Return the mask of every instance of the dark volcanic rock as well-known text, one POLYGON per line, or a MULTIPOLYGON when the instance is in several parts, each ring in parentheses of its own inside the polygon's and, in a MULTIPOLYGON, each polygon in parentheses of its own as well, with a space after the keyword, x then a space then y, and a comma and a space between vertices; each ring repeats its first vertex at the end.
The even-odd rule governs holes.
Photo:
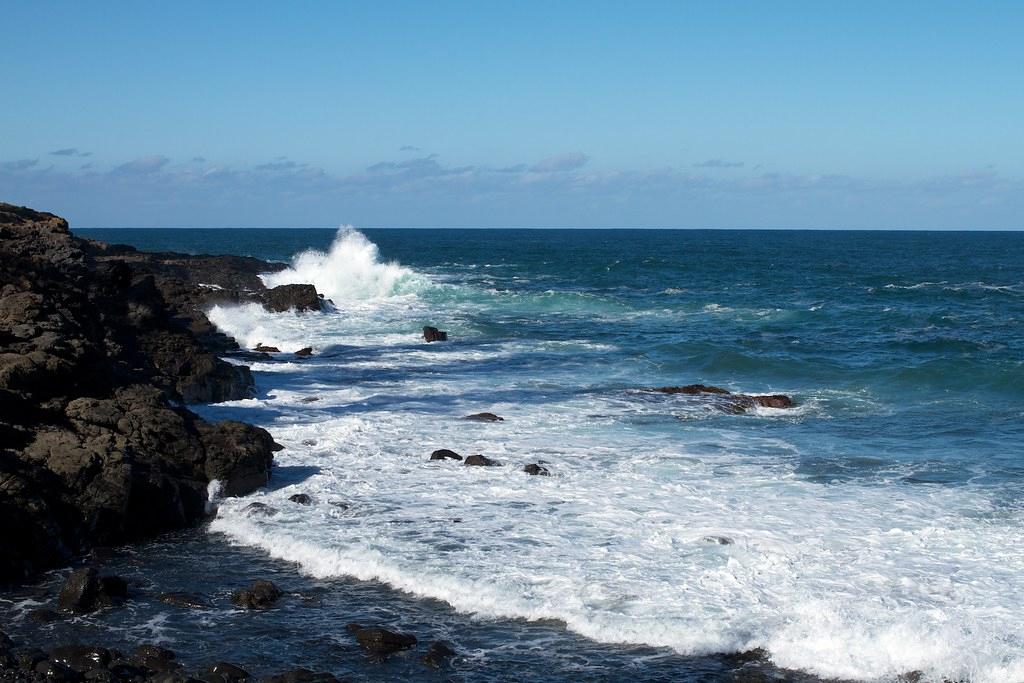
POLYGON ((493 413, 487 412, 483 412, 466 416, 462 419, 471 421, 482 422, 495 422, 504 420, 505 419, 493 413))
POLYGON ((224 662, 219 662, 208 668, 207 673, 216 676, 229 683, 237 683, 251 678, 251 676, 247 671, 236 665, 224 662))
POLYGON ((469 455, 464 461, 464 465, 471 466, 500 466, 499 462, 478 454, 479 455, 469 455))
POLYGON ((207 598, 201 594, 185 592, 172 591, 162 593, 158 596, 159 602, 178 607, 192 609, 207 609, 212 606, 207 598))
POLYGON ((444 460, 449 459, 462 461, 462 456, 452 450, 446 449, 439 449, 432 452, 429 460, 444 460))
POLYGON ((425 326, 423 329, 423 336, 426 342, 444 341, 448 340, 447 332, 439 330, 438 328, 430 326, 425 326))
POLYGON ((237 591, 232 595, 232 602, 237 606, 246 609, 265 609, 274 605, 283 594, 281 590, 272 582, 265 580, 255 580, 248 589, 237 591))
POLYGON ((793 408, 795 404, 791 397, 782 394, 764 395, 757 395, 737 394, 719 387, 699 384, 680 386, 669 386, 650 389, 655 392, 669 394, 700 395, 708 395, 712 406, 720 411, 732 414, 742 414, 757 406, 784 409, 793 408))
POLYGON ((53 649, 49 652, 50 661, 63 665, 79 673, 85 673, 94 669, 104 669, 108 666, 112 659, 110 651, 105 648, 88 646, 68 645, 70 646, 60 646, 53 649))
POLYGON ((544 467, 536 463, 532 463, 525 466, 523 471, 530 475, 549 476, 550 472, 544 467))
POLYGON ((109 576, 100 577, 94 568, 84 567, 73 571, 65 581, 58 596, 58 606, 61 611, 75 613, 87 613, 102 607, 112 606, 123 602, 127 597, 127 583, 119 577, 109 576))
POLYGON ((443 641, 433 641, 421 659, 423 663, 435 669, 443 667, 456 653, 449 644, 443 641))
POLYGON ((263 306, 268 310, 274 312, 283 312, 291 310, 300 311, 321 311, 322 303, 314 286, 310 284, 288 284, 275 287, 264 292, 262 296, 263 306))
POLYGON ((289 498, 290 501, 301 505, 307 506, 312 503, 312 498, 307 494, 302 493, 298 493, 291 496, 289 498))
POLYGON ((222 362, 217 355, 238 347, 232 340, 216 332, 201 309, 213 301, 245 300, 223 296, 222 289, 230 286, 262 292, 258 274, 275 268, 259 260, 150 254, 75 238, 60 217, 0 203, 0 515, 4 530, 0 537, 0 582, 22 580, 96 544, 116 544, 197 523, 205 516, 206 487, 211 478, 224 480, 229 495, 245 493, 267 482, 274 443, 264 430, 235 423, 211 425, 178 404, 245 398, 251 394, 252 380, 248 369, 222 362))
POLYGON ((273 346, 266 346, 261 343, 256 345, 254 350, 261 353, 280 353, 280 348, 273 346))
POLYGON ((381 628, 360 628, 354 631, 355 638, 361 647, 370 655, 378 658, 382 658, 399 651, 415 647, 417 640, 414 635, 398 633, 381 628))
POLYGON ((313 355, 313 351, 312 347, 305 347, 294 352, 297 357, 308 357, 313 355))

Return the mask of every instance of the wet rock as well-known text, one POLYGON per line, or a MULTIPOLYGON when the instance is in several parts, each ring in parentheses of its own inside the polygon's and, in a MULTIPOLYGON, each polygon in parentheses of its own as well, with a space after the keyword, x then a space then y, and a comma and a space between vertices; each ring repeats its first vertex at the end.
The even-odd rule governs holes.
POLYGON ((439 449, 432 452, 429 460, 444 460, 448 459, 455 460, 463 460, 462 456, 452 450, 446 449, 439 449))
POLYGON ((206 596, 198 593, 182 592, 173 591, 161 593, 158 598, 162 603, 177 607, 189 609, 207 609, 212 607, 212 605, 206 596))
POLYGON ((237 591, 232 595, 232 603, 243 609, 266 609, 273 606, 284 593, 272 582, 265 580, 255 580, 248 589, 237 591))
POLYGON ((174 652, 168 649, 153 644, 144 644, 137 647, 129 661, 143 668, 153 672, 177 672, 182 668, 174 652))
POLYGON ((207 669, 207 673, 213 675, 218 676, 223 680, 229 683, 236 683, 250 679, 251 675, 247 671, 236 665, 224 662, 218 662, 207 669))
POLYGON ((291 310, 299 312, 306 311, 320 311, 323 306, 314 286, 310 284, 287 284, 275 287, 264 292, 262 296, 263 307, 272 312, 285 312, 291 310))
POLYGON ((493 413, 487 412, 482 412, 463 417, 462 419, 471 421, 482 422, 497 422, 505 419, 493 413))
POLYGON ((531 463, 524 467, 523 471, 530 475, 549 476, 550 474, 547 468, 535 463, 531 463))
POLYGON ((48 655, 39 648, 26 646, 25 647, 11 648, 10 655, 13 659, 17 667, 23 671, 33 671, 38 664, 48 661, 48 655))
POLYGON ((268 346, 258 343, 254 348, 255 351, 262 353, 280 353, 280 348, 273 346, 268 346))
POLYGON ((443 641, 438 640, 432 642, 427 651, 420 660, 428 666, 437 669, 445 666, 448 662, 456 653, 449 644, 443 641))
POLYGON ((423 326, 423 336, 426 342, 445 341, 449 339, 446 331, 442 331, 435 327, 429 326, 423 326))
POLYGON ((303 493, 299 493, 291 496, 289 498, 290 501, 301 505, 307 506, 312 503, 312 498, 307 494, 303 493))
POLYGON ((693 384, 682 386, 670 386, 655 388, 652 391, 669 394, 684 394, 688 395, 709 394, 728 395, 732 393, 728 390, 719 387, 700 384, 693 384))
POLYGON ((758 406, 771 408, 786 409, 794 407, 795 403, 791 397, 782 394, 762 395, 752 395, 732 393, 728 390, 719 387, 699 384, 680 386, 669 386, 651 389, 655 392, 669 394, 698 395, 706 395, 712 400, 711 405, 718 410, 730 414, 743 414, 758 406))
POLYGON ((300 400, 301 403, 306 404, 316 402, 322 399, 318 396, 310 396, 304 397, 300 400))
POLYGON ((36 623, 50 623, 59 620, 61 617, 58 612, 51 609, 42 608, 31 610, 27 615, 28 619, 36 623))
POLYGON ((478 455, 471 455, 465 458, 464 465, 471 466, 499 466, 500 462, 493 460, 482 455, 476 454, 478 455))
POLYGON ((296 351, 295 354, 298 357, 308 357, 312 355, 313 351, 312 347, 305 347, 296 351))
POLYGON ((312 439, 306 439, 301 442, 303 446, 315 446, 317 445, 317 441, 312 439))
POLYGON ((334 675, 327 672, 314 672, 308 669, 302 668, 298 668, 265 678, 263 683, 340 683, 334 675))
POLYGON ((354 631, 355 638, 359 644, 371 657, 382 658, 399 651, 411 648, 416 645, 417 640, 413 635, 394 632, 383 628, 359 628, 354 631))
POLYGON ((277 515, 279 511, 275 508, 260 502, 253 502, 246 506, 243 510, 248 517, 269 517, 277 515))
POLYGON ((35 666, 34 671, 49 682, 60 683, 74 683, 80 680, 81 676, 71 668, 61 663, 46 660, 40 662, 35 666))
POLYGON ((70 645, 68 646, 60 646, 52 649, 49 654, 50 661, 63 665, 79 673, 85 673, 94 669, 105 669, 110 663, 112 659, 110 651, 105 648, 88 646, 70 645))
POLYGON ((249 424, 233 421, 224 421, 215 424, 203 423, 196 426, 205 448, 205 459, 203 473, 208 480, 218 479, 222 485, 222 494, 229 497, 246 495, 268 484, 273 460, 273 453, 282 449, 266 430, 249 424))
POLYGON ((118 577, 110 576, 100 577, 94 568, 84 567, 72 572, 65 581, 58 597, 58 606, 61 611, 73 613, 87 613, 103 607, 119 604, 127 598, 127 582, 118 577))

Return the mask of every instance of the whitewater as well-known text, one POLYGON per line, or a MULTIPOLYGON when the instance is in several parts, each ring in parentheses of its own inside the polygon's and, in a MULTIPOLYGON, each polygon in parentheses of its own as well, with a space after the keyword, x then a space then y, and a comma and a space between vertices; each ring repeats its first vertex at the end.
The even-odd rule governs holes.
POLYGON ((776 292, 760 281, 765 263, 734 259, 695 277, 687 255, 668 256, 658 244, 617 259, 624 243, 558 255, 539 242, 505 247, 503 259, 448 239, 424 248, 416 268, 388 261, 365 235, 346 226, 326 250, 301 250, 285 270, 264 276, 265 284, 311 283, 333 303, 324 314, 268 313, 258 306, 214 307, 208 317, 243 346, 276 345, 283 353, 252 365, 258 396, 200 409, 210 419, 241 419, 265 426, 283 446, 271 487, 245 499, 221 499, 212 530, 300 566, 310 576, 378 580, 418 597, 437 599, 479 619, 557 620, 574 632, 599 642, 651 645, 689 656, 763 649, 776 666, 834 678, 881 681, 916 671, 926 680, 1024 681, 1024 550, 1017 446, 1022 409, 1007 329, 1020 310, 1019 281, 927 276, 892 271, 843 274, 837 282, 805 279, 776 292), (718 383, 736 391, 790 393, 799 407, 726 416, 695 397, 651 394, 645 387, 698 382, 718 383), (486 468, 427 459, 438 447, 495 458, 503 466, 486 468), (449 331, 451 342, 426 344, 418 334, 428 323, 449 331), (459 419, 484 410, 503 416, 504 422, 482 424, 459 419), (968 386, 954 371, 972 374, 975 393, 957 396, 941 388, 968 386), (522 467, 541 462, 552 476, 531 478, 522 467), (279 513, 256 516, 248 506, 256 499, 279 513), (288 503, 296 492, 313 497, 309 507, 288 503), (316 355, 301 361, 289 353, 309 345, 316 355), (971 417, 989 431, 965 433, 971 417))

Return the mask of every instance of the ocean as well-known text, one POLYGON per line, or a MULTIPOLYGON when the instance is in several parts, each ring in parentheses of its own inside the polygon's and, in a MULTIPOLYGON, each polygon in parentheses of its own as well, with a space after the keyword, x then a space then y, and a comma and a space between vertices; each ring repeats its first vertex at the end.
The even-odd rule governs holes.
MULTIPOLYGON (((175 571, 166 558, 178 555, 177 582, 192 586, 238 557, 317 595, 317 609, 295 609, 243 623, 237 613, 203 615, 203 628, 243 655, 261 641, 271 662, 340 667, 354 680, 419 680, 424 670, 399 658, 381 670, 331 659, 350 645, 343 625, 359 616, 447 639, 461 655, 437 680, 721 680, 733 665, 728 655, 761 648, 779 677, 886 681, 916 670, 925 680, 1024 681, 1024 676, 1024 233, 955 232, 520 230, 92 230, 77 234, 152 250, 251 255, 292 264, 266 283, 312 282, 335 306, 325 314, 271 314, 254 305, 214 308, 209 317, 244 346, 277 345, 280 357, 252 364, 258 395, 253 399, 193 408, 208 419, 239 419, 266 427, 283 446, 270 487, 248 498, 223 500, 210 526, 176 544, 160 542, 116 553, 115 565, 145 575, 175 571), (649 388, 698 382, 750 394, 785 393, 797 407, 724 413, 705 397, 649 392, 649 388), (427 458, 440 447, 497 459, 501 467, 475 467, 427 458), (425 324, 448 331, 450 342, 426 344, 420 332, 425 324), (505 418, 481 424, 459 419, 486 410, 505 418), (251 514, 254 499, 279 510, 273 517, 251 514), (528 463, 541 463, 552 476, 527 476, 528 463), (309 345, 316 355, 301 361, 288 353, 309 345), (288 501, 297 492, 312 496, 310 507, 288 501)), ((179 647, 198 638, 196 622, 164 607, 143 607, 148 636, 179 647)), ((116 631, 118 619, 99 616, 89 628, 116 631)))

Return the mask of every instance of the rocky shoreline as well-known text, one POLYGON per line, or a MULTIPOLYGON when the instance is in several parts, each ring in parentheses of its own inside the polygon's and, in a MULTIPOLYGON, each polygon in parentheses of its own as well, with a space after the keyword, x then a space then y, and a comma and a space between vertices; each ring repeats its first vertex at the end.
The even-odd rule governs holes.
MULTIPOLYGON (((167 532, 196 526, 209 516, 211 491, 227 496, 244 496, 269 483, 274 452, 281 449, 265 429, 240 422, 207 422, 185 406, 247 398, 254 390, 252 375, 241 361, 281 351, 270 346, 247 352, 215 328, 204 312, 213 304, 255 303, 271 311, 321 311, 329 305, 311 284, 265 288, 258 274, 280 270, 284 266, 246 257, 150 253, 75 237, 61 217, 0 203, 0 515, 5 528, 0 537, 0 586, 34 581, 44 570, 67 565, 92 549, 145 541, 167 532), (222 359, 232 354, 241 360, 235 364, 222 359)), ((152 644, 140 644, 131 651, 94 645, 62 644, 45 649, 0 632, 0 681, 137 681, 229 683, 255 678, 239 665, 222 661, 200 669, 185 667, 171 650, 152 644)), ((67 577, 53 606, 32 610, 28 618, 42 624, 119 608, 137 597, 127 580, 82 566, 67 577)), ((755 407, 788 408, 794 403, 786 396, 749 396, 702 385, 648 389, 660 394, 681 394, 711 401, 714 408, 737 415, 755 407)), ((414 634, 353 622, 341 628, 373 663, 418 646, 414 634)), ((259 612, 275 608, 286 594, 271 581, 261 579, 233 590, 229 609, 259 612)), ((730 680, 773 680, 761 652, 721 660, 723 669, 737 675, 730 680)), ((449 643, 438 638, 415 654, 422 671, 444 669, 457 652, 449 643)), ((182 610, 218 609, 204 594, 163 589, 155 601, 182 610)), ((333 674, 298 668, 263 678, 274 683, 337 682, 333 674)), ((463 465, 500 466, 484 455, 469 455, 463 465)), ((447 333, 427 326, 424 341, 447 341, 447 333)), ((475 422, 503 421, 491 412, 465 416, 475 422)), ((527 474, 549 476, 549 470, 538 463, 524 467, 527 474)), ((440 449, 430 459, 464 459, 453 451, 440 449)), ((311 355, 311 348, 297 350, 298 358, 311 355)))
POLYGON ((239 349, 234 340, 216 331, 203 310, 217 302, 259 302, 271 310, 319 310, 323 304, 312 285, 289 285, 268 290, 257 275, 283 267, 251 258, 153 254, 74 237, 64 218, 0 203, 0 516, 6 524, 0 539, 0 584, 29 580, 41 570, 63 564, 93 546, 136 541, 200 522, 207 514, 208 487, 216 480, 223 495, 245 495, 268 482, 274 451, 280 448, 265 429, 238 422, 208 423, 184 405, 245 398, 253 391, 253 380, 246 366, 225 362, 219 356, 239 349))

